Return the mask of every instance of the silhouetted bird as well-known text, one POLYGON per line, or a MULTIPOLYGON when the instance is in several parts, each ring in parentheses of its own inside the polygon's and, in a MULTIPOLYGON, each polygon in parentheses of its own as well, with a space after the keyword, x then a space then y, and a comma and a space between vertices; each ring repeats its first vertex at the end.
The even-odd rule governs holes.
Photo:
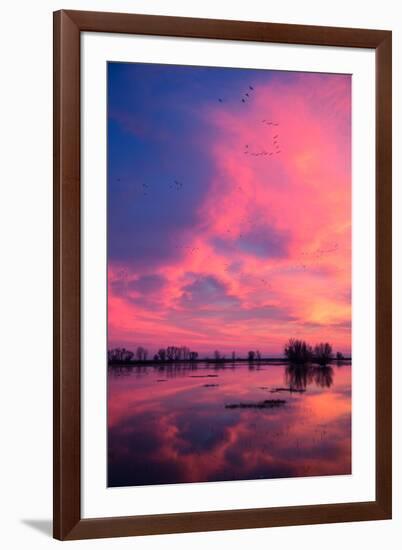
POLYGON ((244 103, 245 103, 245 99, 243 97, 241 101, 244 103))
POLYGON ((222 100, 224 99, 220 98, 217 100, 222 103, 224 101, 222 100))
POLYGON ((254 90, 254 89, 250 84, 249 88, 250 90, 254 90))

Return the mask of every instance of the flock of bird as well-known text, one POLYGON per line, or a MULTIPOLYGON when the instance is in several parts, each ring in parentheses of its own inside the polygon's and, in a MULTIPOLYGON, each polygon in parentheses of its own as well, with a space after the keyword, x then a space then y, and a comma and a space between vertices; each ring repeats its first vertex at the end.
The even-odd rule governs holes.
MULTIPOLYGON (((245 145, 245 149, 242 153, 255 157, 272 157, 276 154, 280 154, 281 152, 279 145, 279 134, 275 134, 272 139, 272 146, 269 151, 263 148, 258 150, 251 150, 248 144, 245 145)), ((248 85, 248 91, 244 93, 240 98, 240 102, 244 104, 248 103, 251 99, 255 89, 252 85, 248 85)), ((279 122, 264 119, 260 122, 267 126, 275 127, 279 127, 279 122)), ((219 103, 223 103, 227 100, 219 96, 218 101, 219 103)))
MULTIPOLYGON (((248 91, 242 94, 242 95, 240 98, 241 103, 245 104, 246 103, 251 99, 252 94, 254 91, 254 87, 251 85, 248 86, 248 91)), ((219 103, 223 103, 223 102, 227 101, 227 100, 221 97, 219 97, 218 100, 219 103)))
MULTIPOLYGON (((244 146, 243 154, 252 157, 264 157, 268 160, 282 153, 279 142, 280 136, 278 131, 272 135, 271 142, 268 148, 255 148, 246 143, 244 146)), ((321 259, 325 255, 338 251, 338 242, 327 248, 320 248, 310 252, 303 252, 301 255, 301 264, 286 267, 286 271, 303 271, 307 269, 308 264, 321 259)), ((251 101, 256 89, 250 84, 247 90, 237 100, 242 104, 246 104, 251 101)), ((175 248, 185 254, 194 255, 200 251, 200 247, 181 245, 176 245, 175 248)), ((184 185, 182 181, 175 179, 168 184, 168 188, 178 193, 184 189, 184 185)), ((262 119, 260 123, 272 129, 279 127, 280 123, 274 120, 262 119)), ((239 233, 228 226, 226 233, 237 239, 243 239, 243 233, 239 233)), ((143 183, 138 187, 143 196, 148 196, 150 189, 148 183, 143 183)), ((250 230, 255 223, 254 219, 251 217, 240 220, 243 226, 247 224, 250 230)), ((244 280, 251 277, 246 273, 242 272, 238 274, 240 278, 244 280)), ((267 287, 271 287, 271 284, 264 278, 260 278, 260 282, 267 287)), ((230 270, 230 264, 224 263, 222 269, 226 272, 230 270)), ((230 100, 224 97, 219 97, 218 102, 222 104, 230 100)), ((243 187, 239 184, 236 189, 243 192, 243 187)), ((119 183, 121 178, 116 178, 119 183)), ((255 282, 255 275, 253 279, 255 282)))
POLYGON ((339 245, 338 243, 334 243, 326 248, 319 248, 314 250, 310 252, 303 252, 302 251, 301 256, 307 259, 318 260, 322 258, 324 256, 332 253, 337 251, 339 249, 339 245))
MULTIPOLYGON (((253 150, 247 143, 244 147, 244 154, 254 157, 265 157, 269 158, 281 153, 281 150, 279 144, 279 134, 277 133, 272 138, 272 143, 269 151, 263 148, 258 150, 253 150)), ((248 91, 244 92, 238 99, 242 104, 246 104, 251 100, 256 88, 250 84, 248 87, 248 91)), ((169 183, 168 188, 176 192, 182 191, 184 187, 184 183, 176 179, 169 183)), ((141 195, 145 197, 149 195, 150 189, 148 183, 142 183, 140 187, 141 195)), ((266 126, 278 127, 280 122, 264 119, 260 122, 266 126)), ((218 102, 223 103, 228 100, 219 96, 218 102)), ((121 178, 116 178, 116 182, 121 182, 121 178)), ((242 190, 241 186, 238 186, 238 190, 242 190)))

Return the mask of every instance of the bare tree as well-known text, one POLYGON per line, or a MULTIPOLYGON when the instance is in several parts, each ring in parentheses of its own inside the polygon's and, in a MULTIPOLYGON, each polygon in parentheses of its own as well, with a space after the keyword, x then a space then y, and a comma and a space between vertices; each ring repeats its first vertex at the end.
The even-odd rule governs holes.
POLYGON ((147 351, 144 347, 140 346, 138 346, 136 352, 136 359, 139 361, 145 360, 146 359, 147 351))
POLYGON ((332 347, 328 342, 320 343, 315 346, 314 351, 314 359, 319 365, 324 366, 331 362, 333 358, 332 347))
POLYGON ((160 348, 158 351, 158 355, 161 361, 165 361, 166 357, 166 350, 164 348, 160 348))
POLYGON ((124 348, 115 348, 108 350, 108 361, 109 363, 116 362, 128 362, 132 360, 134 356, 133 352, 124 348))
POLYGON ((181 359, 182 353, 182 349, 176 346, 168 346, 166 350, 166 355, 168 360, 172 361, 174 360, 176 361, 181 359))
POLYGON ((255 355, 256 355, 254 351, 250 350, 248 353, 248 361, 254 361, 255 359, 255 355))
POLYGON ((296 339, 290 339, 284 347, 284 351, 285 355, 291 363, 298 364, 306 364, 312 361, 313 357, 313 351, 311 346, 304 341, 296 339))
POLYGON ((181 358, 184 360, 188 360, 189 358, 190 353, 190 349, 188 347, 184 346, 182 346, 181 349, 181 358))

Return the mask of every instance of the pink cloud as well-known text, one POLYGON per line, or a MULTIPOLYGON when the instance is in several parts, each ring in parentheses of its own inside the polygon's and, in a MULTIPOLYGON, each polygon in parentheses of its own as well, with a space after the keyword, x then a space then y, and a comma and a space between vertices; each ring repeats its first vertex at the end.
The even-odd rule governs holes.
POLYGON ((350 351, 351 220, 350 77, 301 74, 290 84, 274 77, 268 85, 258 87, 250 103, 208 107, 200 114, 214 131, 200 144, 209 156, 213 168, 211 177, 205 184, 209 190, 198 209, 198 219, 202 220, 192 234, 187 236, 187 249, 170 258, 141 282, 140 275, 127 265, 109 265, 109 344, 146 345, 152 349, 174 343, 186 345, 206 354, 215 349, 244 351, 258 346, 266 353, 280 353, 284 342, 291 336, 302 336, 316 341, 327 340, 343 351, 350 351), (157 280, 164 281, 159 287, 145 288, 157 280))

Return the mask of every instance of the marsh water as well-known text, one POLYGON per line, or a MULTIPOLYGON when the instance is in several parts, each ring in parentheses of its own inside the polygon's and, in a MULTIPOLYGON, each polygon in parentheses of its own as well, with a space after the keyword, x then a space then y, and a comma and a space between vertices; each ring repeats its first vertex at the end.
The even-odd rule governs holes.
POLYGON ((262 363, 256 365, 244 363, 218 365, 209 363, 165 365, 151 364, 144 366, 109 366, 108 371, 108 486, 127 486, 191 482, 197 482, 346 474, 351 473, 351 364, 333 365, 329 367, 298 367, 283 363, 262 363))

